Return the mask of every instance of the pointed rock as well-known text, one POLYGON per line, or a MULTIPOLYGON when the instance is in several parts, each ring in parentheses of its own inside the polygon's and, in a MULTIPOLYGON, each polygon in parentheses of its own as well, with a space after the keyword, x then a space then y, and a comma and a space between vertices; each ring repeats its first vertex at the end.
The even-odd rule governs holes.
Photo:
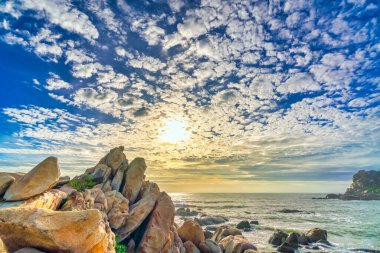
POLYGON ((155 183, 145 182, 142 191, 142 195, 140 200, 134 204, 130 206, 129 215, 128 219, 126 220, 125 225, 121 228, 116 231, 119 236, 121 242, 132 234, 131 233, 135 231, 142 223, 151 212, 155 205, 157 199, 160 193, 159 187, 155 183))
POLYGON ((14 182, 8 189, 5 194, 3 198, 8 201, 24 200, 40 194, 48 190, 53 188, 59 179, 60 173, 58 166, 56 157, 48 157, 40 163, 29 172, 14 182))
POLYGON ((137 252, 142 253, 155 253, 160 252, 164 245, 170 235, 170 230, 174 224, 174 220, 175 210, 174 205, 170 197, 165 192, 161 192, 157 200, 157 203, 153 211, 150 216, 145 232, 138 247, 137 252))
POLYGON ((129 200, 130 204, 134 203, 139 193, 144 179, 144 175, 146 168, 146 166, 144 158, 135 158, 128 167, 125 177, 125 181, 122 192, 125 197, 129 200))
POLYGON ((15 180, 15 178, 11 176, 7 175, 3 175, 5 176, 0 176, 0 197, 4 195, 5 192, 9 187, 15 180))
POLYGON ((106 231, 105 225, 101 213, 97 210, 90 210, 66 212, 43 209, 8 208, 0 210, 0 237, 10 252, 13 252, 22 248, 29 247, 41 249, 48 252, 54 252, 61 253, 65 252, 78 253, 109 253, 114 252, 113 245, 109 243, 109 235, 106 231))
POLYGON ((99 164, 105 164, 112 169, 112 176, 114 176, 115 175, 117 170, 120 166, 125 159, 126 161, 126 157, 124 153, 123 154, 124 148, 122 145, 111 150, 110 151, 108 154, 99 161, 99 164))
POLYGON ((124 160, 123 162, 117 171, 116 174, 112 180, 111 185, 112 189, 118 191, 120 191, 121 186, 124 178, 124 176, 128 167, 128 160, 124 160))

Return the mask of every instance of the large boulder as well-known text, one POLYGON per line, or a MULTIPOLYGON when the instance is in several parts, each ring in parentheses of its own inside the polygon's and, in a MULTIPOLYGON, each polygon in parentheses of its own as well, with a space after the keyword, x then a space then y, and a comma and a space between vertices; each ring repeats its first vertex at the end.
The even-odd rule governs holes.
POLYGON ((120 191, 121 186, 128 167, 128 160, 124 160, 119 168, 116 173, 113 179, 112 178, 111 186, 113 190, 120 191))
POLYGON ((242 235, 242 233, 240 230, 229 226, 223 225, 216 230, 211 239, 215 241, 215 242, 219 242, 222 239, 230 235, 242 235))
POLYGON ((129 202, 120 192, 113 190, 115 191, 109 191, 105 193, 105 195, 107 202, 108 207, 106 211, 110 225, 113 229, 118 229, 125 225, 126 222, 129 216, 129 202))
POLYGON ((230 235, 220 240, 219 244, 221 244, 224 249, 224 253, 242 253, 248 249, 257 250, 257 248, 252 244, 244 237, 241 235, 236 235, 234 236, 230 235))
POLYGON ((99 161, 99 164, 104 164, 111 168, 112 170, 112 176, 114 176, 122 163, 126 158, 125 154, 123 153, 124 149, 123 145, 118 147, 114 148, 104 157, 99 161))
POLYGON ((108 209, 107 199, 106 199, 105 195, 101 189, 97 188, 94 188, 90 189, 86 189, 85 192, 84 197, 86 204, 86 209, 97 209, 103 213, 105 214, 107 209, 108 209))
POLYGON ((167 239, 170 235, 171 229, 174 224, 175 209, 172 201, 170 197, 165 192, 161 192, 157 200, 157 203, 153 211, 150 216, 149 220, 147 224, 145 232, 137 249, 137 252, 142 253, 155 253, 160 252, 164 245, 167 239))
POLYGON ((56 157, 48 157, 40 163, 29 172, 14 182, 7 190, 3 198, 8 201, 25 200, 40 194, 48 190, 53 188, 58 181, 60 176, 60 170, 59 170, 56 157))
POLYGON ((5 192, 9 187, 15 180, 15 178, 11 176, 7 175, 3 175, 5 176, 0 176, 0 197, 2 197, 3 196, 5 192))
POLYGON ((222 253, 222 250, 218 244, 214 241, 210 239, 206 239, 204 242, 200 243, 199 248, 202 253, 222 253))
POLYGON ((62 201, 67 198, 67 194, 66 193, 56 189, 52 189, 42 194, 36 196, 29 199, 20 201, 4 202, 0 202, 0 209, 13 207, 24 208, 41 208, 55 210, 59 207, 62 201))
POLYGON ((248 222, 250 221, 244 220, 246 221, 242 221, 238 223, 236 227, 239 229, 250 229, 251 227, 250 223, 248 222))
POLYGON ((199 249, 196 247, 192 241, 185 241, 187 242, 183 243, 183 245, 185 249, 186 253, 201 253, 199 249))
POLYGON ((125 182, 123 187, 122 194, 129 200, 130 204, 134 203, 140 191, 142 184, 144 180, 144 174, 147 167, 144 158, 135 158, 128 167, 125 177, 125 182))
POLYGON ((106 225, 103 220, 101 213, 97 210, 90 210, 66 212, 41 209, 10 208, 0 210, 0 237, 11 252, 27 247, 36 248, 49 252, 62 253, 97 253, 102 252, 107 253, 114 252, 114 246, 110 241, 110 235, 106 231, 106 225))
POLYGON ((142 195, 140 200, 134 204, 129 207, 129 216, 124 225, 119 229, 115 232, 119 235, 120 241, 122 241, 131 235, 131 233, 135 231, 142 223, 152 211, 155 205, 157 199, 160 193, 160 190, 156 183, 145 182, 142 191, 142 195))
POLYGON ((276 246, 280 246, 286 240, 288 236, 288 234, 282 231, 278 230, 276 230, 269 239, 268 242, 269 243, 276 246))
POLYGON ((316 242, 320 240, 327 240, 327 231, 319 228, 313 228, 311 229, 304 234, 309 238, 311 242, 316 242))
POLYGON ((83 193, 75 191, 70 194, 66 201, 60 209, 62 211, 76 211, 85 210, 86 208, 86 202, 84 198, 83 193))
POLYGON ((201 242, 205 241, 205 237, 201 226, 196 222, 194 220, 188 219, 177 229, 178 234, 182 240, 183 242, 190 241, 194 243, 197 247, 201 242))

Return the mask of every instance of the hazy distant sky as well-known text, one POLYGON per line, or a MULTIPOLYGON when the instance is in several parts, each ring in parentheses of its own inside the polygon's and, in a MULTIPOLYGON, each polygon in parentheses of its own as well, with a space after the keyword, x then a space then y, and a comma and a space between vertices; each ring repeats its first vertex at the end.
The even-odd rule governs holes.
POLYGON ((337 1, 279 0, 239 1, 216 0, 200 1, 170 0, 133 1, 75 0, 7 0, 0 3, 0 171, 27 171, 49 154, 58 156, 63 174, 74 175, 95 164, 112 147, 124 144, 129 161, 138 156, 145 157, 148 165, 147 176, 167 191, 212 192, 329 192, 344 191, 354 172, 360 169, 380 169, 380 1, 350 0, 337 1))

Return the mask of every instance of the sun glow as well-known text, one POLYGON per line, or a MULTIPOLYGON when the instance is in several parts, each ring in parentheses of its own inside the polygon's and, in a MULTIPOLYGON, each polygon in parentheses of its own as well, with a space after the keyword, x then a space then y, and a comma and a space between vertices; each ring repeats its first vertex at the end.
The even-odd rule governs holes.
POLYGON ((181 120, 171 119, 169 119, 165 121, 165 125, 164 126, 161 130, 159 138, 160 141, 175 144, 175 143, 184 142, 188 140, 190 136, 190 132, 187 130, 187 126, 186 123, 181 120))

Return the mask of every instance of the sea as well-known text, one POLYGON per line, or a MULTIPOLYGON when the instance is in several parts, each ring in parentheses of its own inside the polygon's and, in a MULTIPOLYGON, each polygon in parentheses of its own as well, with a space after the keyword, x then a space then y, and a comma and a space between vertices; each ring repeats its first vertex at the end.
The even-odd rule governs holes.
MULTIPOLYGON (((315 227, 321 228, 328 231, 328 239, 334 246, 330 248, 323 248, 317 252, 371 252, 357 249, 380 250, 380 201, 352 201, 317 199, 312 198, 324 197, 326 194, 296 194, 232 193, 197 193, 193 194, 187 193, 170 193, 176 208, 185 207, 200 212, 199 216, 203 214, 211 216, 224 216, 230 220, 224 224, 235 226, 242 220, 252 221, 257 220, 260 225, 255 225, 253 231, 243 232, 244 236, 260 250, 267 252, 276 250, 267 243, 269 238, 275 229, 280 229, 289 232, 302 232, 315 227), (280 213, 281 209, 292 209, 302 211, 297 213, 280 213)), ((175 217, 176 224, 182 224, 184 217, 175 217)), ((300 249, 299 252, 312 252, 309 250, 304 250, 300 249)))

